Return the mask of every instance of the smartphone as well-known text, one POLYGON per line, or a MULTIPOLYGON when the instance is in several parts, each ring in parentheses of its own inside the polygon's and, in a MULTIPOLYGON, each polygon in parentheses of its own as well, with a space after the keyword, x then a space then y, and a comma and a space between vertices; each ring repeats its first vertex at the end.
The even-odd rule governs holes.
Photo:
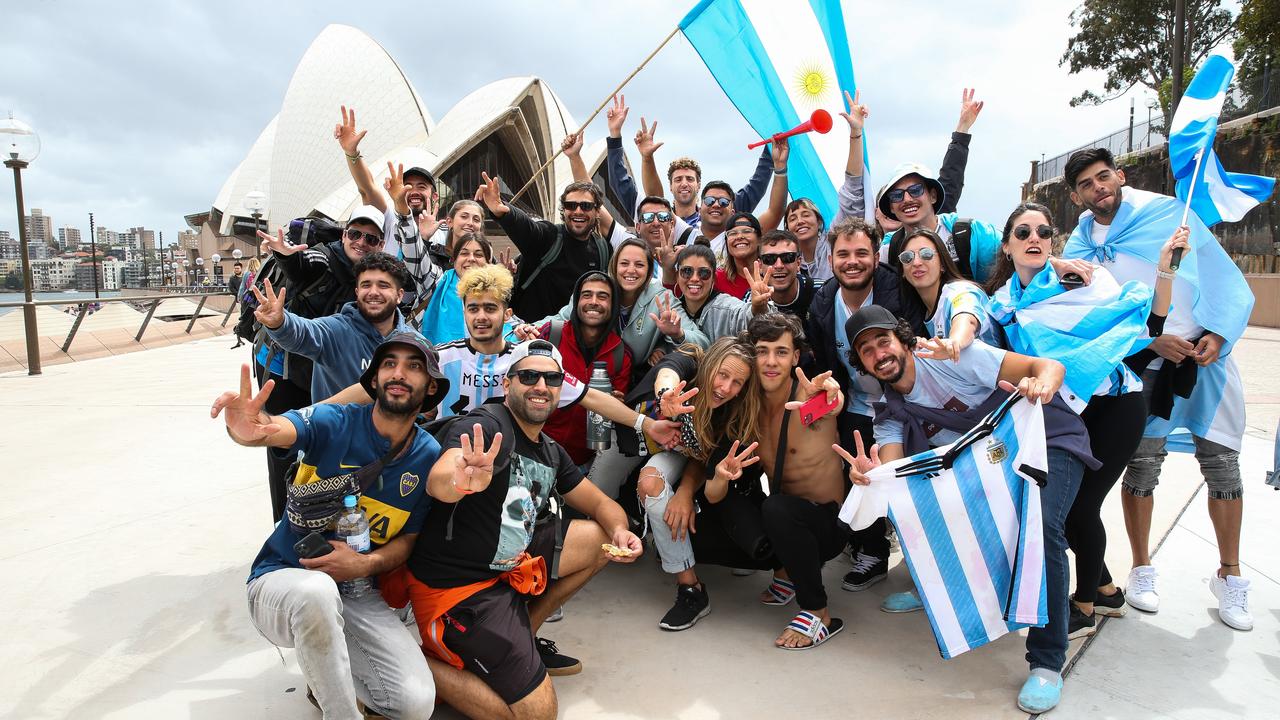
POLYGON ((1085 285, 1083 277, 1076 273, 1067 273, 1060 278, 1060 284, 1067 290, 1072 290, 1077 289, 1085 285))
POLYGON ((311 559, 320 557, 333 551, 333 547, 319 531, 312 531, 301 539, 294 545, 294 549, 300 558, 306 558, 311 559))
POLYGON ((812 425, 816 421, 830 412, 837 407, 839 401, 828 403, 826 399, 827 395, 825 392, 821 392, 804 403, 800 408, 802 424, 806 426, 812 425))

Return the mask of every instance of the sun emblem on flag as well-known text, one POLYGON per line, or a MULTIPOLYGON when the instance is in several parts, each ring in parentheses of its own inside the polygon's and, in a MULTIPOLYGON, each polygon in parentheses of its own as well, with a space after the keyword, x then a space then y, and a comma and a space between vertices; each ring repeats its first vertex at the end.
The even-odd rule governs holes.
POLYGON ((819 106, 836 85, 836 80, 824 64, 814 61, 809 61, 797 66, 794 77, 794 84, 797 96, 808 101, 811 106, 819 106))

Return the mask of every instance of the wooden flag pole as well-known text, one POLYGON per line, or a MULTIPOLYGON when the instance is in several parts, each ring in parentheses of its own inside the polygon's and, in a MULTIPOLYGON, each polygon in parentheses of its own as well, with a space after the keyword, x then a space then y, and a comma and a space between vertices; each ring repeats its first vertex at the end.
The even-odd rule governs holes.
MULTIPOLYGON (((677 25, 663 40, 600 104, 575 133, 580 133, 592 122, 605 107, 626 85, 636 75, 650 62, 681 29, 677 25)), ((546 161, 516 193, 509 200, 513 202, 524 194, 536 181, 541 175, 562 153, 564 149, 558 149, 554 155, 546 161)))
MULTIPOLYGON (((1200 171, 1203 158, 1205 153, 1205 149, 1201 149, 1196 156, 1196 162, 1191 179, 1186 202, 1180 224, 1180 227, 1186 225, 1189 215, 1191 202, 1193 197, 1196 183, 1196 179, 1200 171)), ((1183 253, 1182 248, 1174 248, 1170 261, 1170 269, 1175 271, 1179 268, 1183 253)))

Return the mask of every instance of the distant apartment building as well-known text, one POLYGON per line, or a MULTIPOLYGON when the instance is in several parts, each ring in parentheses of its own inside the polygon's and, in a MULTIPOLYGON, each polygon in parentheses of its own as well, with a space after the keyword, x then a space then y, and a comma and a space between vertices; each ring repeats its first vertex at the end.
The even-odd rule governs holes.
MULTIPOLYGON (((64 289, 75 285, 76 273, 79 263, 76 259, 60 258, 42 260, 33 260, 31 264, 32 270, 34 291, 44 291, 64 289)), ((90 279, 90 290, 92 281, 90 279)))
POLYGON ((5 238, 0 240, 0 260, 15 260, 20 259, 20 243, 15 240, 5 238))
POLYGON ((109 257, 98 262, 81 262, 75 268, 74 281, 75 289, 79 291, 93 291, 95 287, 95 273, 97 277, 97 286, 99 290, 120 290, 124 264, 115 258, 109 257))
POLYGON ((119 244, 120 240, 119 233, 109 230, 104 227, 100 226, 95 229, 95 240, 97 244, 105 246, 111 246, 119 244))
POLYGON ((57 244, 62 252, 78 250, 81 242, 82 235, 80 229, 69 226, 65 226, 57 230, 57 244))
POLYGON ((182 251, 199 249, 199 232, 184 230, 178 232, 178 240, 177 244, 182 251))
POLYGON ((139 251, 153 251, 156 246, 156 236, 155 231, 146 229, 142 226, 131 228, 125 233, 121 233, 121 241, 126 243, 139 251))
POLYGON ((41 242, 46 245, 53 243, 55 239, 52 216, 45 216, 40 208, 33 208, 30 215, 24 217, 24 224, 28 240, 34 245, 41 242))
POLYGON ((13 239, 9 231, 4 230, 0 230, 0 242, 9 241, 13 239))

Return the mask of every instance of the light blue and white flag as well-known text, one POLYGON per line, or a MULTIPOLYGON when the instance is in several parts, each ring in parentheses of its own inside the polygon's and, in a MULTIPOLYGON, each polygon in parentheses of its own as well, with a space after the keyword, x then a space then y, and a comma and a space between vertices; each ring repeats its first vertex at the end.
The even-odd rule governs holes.
MULTIPOLYGON (((838 114, 845 110, 843 91, 854 97, 856 88, 846 28, 839 0, 703 0, 681 20, 680 28, 730 100, 762 139, 794 127, 807 120, 815 109, 826 109, 839 124, 838 114)), ((809 133, 791 138, 788 177, 790 195, 812 199, 829 223, 837 214, 836 188, 842 184, 848 151, 848 135, 837 127, 827 134, 809 133)))
POLYGON ((1211 55, 1196 74, 1179 103, 1171 124, 1168 147, 1171 169, 1176 182, 1176 196, 1185 203, 1191 197, 1191 208, 1207 226, 1240 220, 1250 210, 1269 198, 1275 187, 1275 178, 1225 171, 1213 148, 1219 118, 1235 68, 1229 60, 1219 55, 1211 55), (1197 163, 1198 153, 1204 153, 1204 158, 1197 163))
POLYGON ((1140 381, 1121 363, 1124 358, 1148 345, 1146 322, 1153 296, 1152 288, 1134 280, 1121 286, 1106 268, 1096 267, 1089 285, 1068 291, 1061 284, 1051 265, 1047 263, 1025 288, 1016 274, 992 296, 989 306, 990 315, 1003 327, 1012 349, 1021 354, 1052 358, 1066 367, 1065 381, 1059 393, 1071 408, 1079 414, 1103 384, 1111 377, 1110 389, 1128 390, 1141 388, 1140 381))
POLYGON ((960 453, 951 469, 899 478, 895 470, 905 464, 944 454, 951 447, 947 445, 879 467, 869 473, 870 485, 854 485, 840 512, 840 519, 858 530, 887 514, 894 523, 910 572, 923 602, 943 658, 952 658, 1020 628, 1048 623, 1042 518, 1037 478, 1046 478, 1048 469, 1043 413, 1041 403, 1017 402, 991 433, 960 453))

